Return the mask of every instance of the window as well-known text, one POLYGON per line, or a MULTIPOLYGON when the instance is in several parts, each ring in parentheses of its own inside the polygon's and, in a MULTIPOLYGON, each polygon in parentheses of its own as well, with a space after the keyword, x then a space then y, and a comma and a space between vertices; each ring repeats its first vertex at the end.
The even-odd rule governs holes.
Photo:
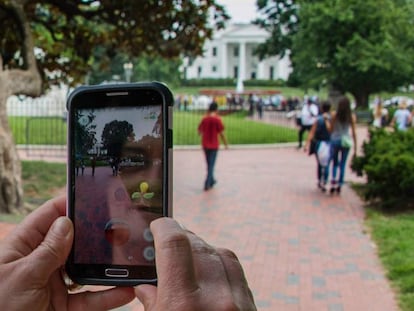
POLYGON ((270 66, 269 71, 269 78, 270 80, 274 80, 274 67, 272 66, 270 66))
POLYGON ((202 71, 202 67, 200 65, 197 69, 197 75, 199 79, 201 76, 202 71))
POLYGON ((256 72, 251 72, 251 79, 254 80, 256 79, 256 72))
POLYGON ((233 71, 233 78, 237 79, 238 77, 238 66, 234 66, 233 71))
POLYGON ((211 72, 216 72, 217 70, 217 68, 214 64, 211 69, 213 71, 211 72))
POLYGON ((234 47, 233 53, 234 57, 239 57, 239 47, 237 46, 238 47, 234 47))
POLYGON ((215 57, 217 56, 217 47, 213 47, 212 50, 212 56, 215 57))

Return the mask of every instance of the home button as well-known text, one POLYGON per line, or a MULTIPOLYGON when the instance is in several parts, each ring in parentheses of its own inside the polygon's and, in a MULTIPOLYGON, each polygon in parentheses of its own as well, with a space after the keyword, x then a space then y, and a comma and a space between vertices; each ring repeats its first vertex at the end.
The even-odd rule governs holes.
POLYGON ((105 275, 108 277, 119 277, 124 278, 128 277, 129 273, 130 272, 126 269, 121 269, 107 268, 109 269, 105 269, 105 275))

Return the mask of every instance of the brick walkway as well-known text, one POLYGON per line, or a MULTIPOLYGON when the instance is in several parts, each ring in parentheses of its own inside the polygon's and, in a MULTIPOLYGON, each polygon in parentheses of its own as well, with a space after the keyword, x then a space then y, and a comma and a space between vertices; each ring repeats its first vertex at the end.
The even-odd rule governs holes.
MULTIPOLYGON (((292 147, 220 150, 216 170, 217 186, 206 193, 202 189, 205 171, 203 153, 199 150, 174 150, 174 217, 189 229, 196 232, 212 244, 233 249, 238 255, 244 267, 259 310, 266 311, 276 310, 355 311, 387 311, 398 310, 393 293, 386 279, 376 254, 376 248, 364 228, 364 212, 361 201, 346 184, 340 196, 332 196, 319 192, 316 187, 315 173, 316 167, 315 159, 292 147)), ((143 310, 138 301, 118 310, 143 310)), ((0 238, 10 226, 3 223, 0 227, 0 238)), ((349 170, 345 180, 358 180, 349 170)))

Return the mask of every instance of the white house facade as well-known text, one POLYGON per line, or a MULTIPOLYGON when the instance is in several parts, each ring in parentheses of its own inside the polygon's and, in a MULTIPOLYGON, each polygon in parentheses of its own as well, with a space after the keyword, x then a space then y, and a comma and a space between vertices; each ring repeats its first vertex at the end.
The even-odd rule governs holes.
POLYGON ((184 60, 183 71, 185 79, 220 78, 234 78, 241 82, 245 80, 256 79, 274 80, 281 79, 286 80, 291 72, 290 60, 287 56, 282 58, 276 57, 267 58, 261 61, 254 53, 255 48, 269 37, 269 33, 256 25, 250 24, 231 24, 224 30, 217 32, 213 39, 205 43, 204 50, 204 55, 192 60, 188 59, 184 60))

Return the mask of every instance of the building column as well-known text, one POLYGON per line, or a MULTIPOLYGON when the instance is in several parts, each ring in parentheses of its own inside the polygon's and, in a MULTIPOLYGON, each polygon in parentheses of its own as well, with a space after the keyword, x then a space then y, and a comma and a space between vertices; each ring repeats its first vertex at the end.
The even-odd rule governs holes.
POLYGON ((244 86, 243 81, 245 80, 246 76, 246 46, 245 42, 241 42, 239 46, 239 58, 238 75, 237 84, 236 88, 237 92, 242 93, 244 90, 244 86))
POLYGON ((258 67, 257 79, 268 79, 268 75, 267 77, 265 71, 266 65, 265 67, 265 63, 263 60, 259 62, 258 67))
POLYGON ((221 77, 224 78, 228 78, 228 61, 227 44, 226 42, 222 42, 219 48, 220 49, 221 61, 221 77))
POLYGON ((241 42, 239 46, 239 80, 240 78, 243 82, 246 78, 246 44, 245 42, 241 42))

